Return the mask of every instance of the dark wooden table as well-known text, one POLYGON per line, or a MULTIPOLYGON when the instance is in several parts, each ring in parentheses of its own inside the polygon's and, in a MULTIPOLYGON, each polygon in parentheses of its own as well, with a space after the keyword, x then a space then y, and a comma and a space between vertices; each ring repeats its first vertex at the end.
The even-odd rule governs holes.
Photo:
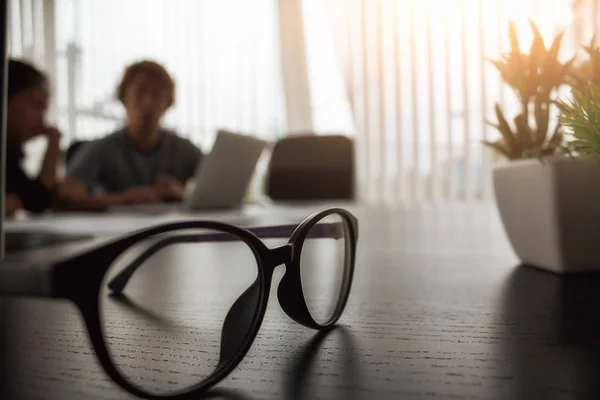
MULTIPOLYGON (((339 328, 325 335, 319 335, 294 323, 279 309, 274 290, 284 270, 277 272, 265 321, 251 350, 235 371, 216 388, 215 398, 244 399, 600 399, 600 326, 597 308, 600 303, 600 277, 596 275, 561 277, 519 265, 507 242, 494 207, 490 205, 427 205, 399 207, 351 207, 360 220, 360 239, 354 284, 349 303, 339 328)), ((4 398, 35 399, 131 399, 105 376, 92 353, 81 317, 69 302, 26 299, 5 299, 0 302, 3 328, 2 353, 4 398)), ((297 220, 304 211, 292 208, 276 215, 283 220, 297 220)))

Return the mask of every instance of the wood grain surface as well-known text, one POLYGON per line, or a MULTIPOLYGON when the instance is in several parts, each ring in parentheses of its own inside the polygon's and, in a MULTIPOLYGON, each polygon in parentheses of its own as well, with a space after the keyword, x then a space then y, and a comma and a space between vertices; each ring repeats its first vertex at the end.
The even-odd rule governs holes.
MULTIPOLYGON (((338 328, 322 336, 291 321, 279 308, 275 291, 284 268, 277 269, 264 324, 249 353, 237 368, 211 392, 212 398, 239 399, 600 399, 600 324, 596 309, 600 302, 600 278, 596 275, 561 277, 519 265, 505 237, 494 206, 482 204, 391 207, 353 206, 360 223, 360 236, 355 278, 349 303, 338 328)), ((33 299, 4 299, 0 300, 1 335, 2 399, 132 399, 105 376, 94 356, 80 314, 70 302, 33 299)), ((166 350, 170 355, 189 354, 191 349, 175 342, 166 350)), ((291 209, 278 215, 287 221, 297 219, 305 210, 291 209)), ((205 332, 218 328, 219 320, 206 318, 205 332)), ((170 384, 158 374, 154 383, 159 387, 170 384)), ((31 258, 43 257, 41 252, 33 252, 31 258)), ((200 318, 191 314, 190 321, 200 318)))

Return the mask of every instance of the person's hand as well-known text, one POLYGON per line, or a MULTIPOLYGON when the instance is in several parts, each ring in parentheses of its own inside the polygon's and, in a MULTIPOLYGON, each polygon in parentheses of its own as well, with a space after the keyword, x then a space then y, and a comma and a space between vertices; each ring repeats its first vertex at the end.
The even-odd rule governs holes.
POLYGON ((157 203, 160 199, 160 197, 156 190, 152 187, 135 187, 127 190, 121 193, 121 202, 128 205, 147 204, 157 203))
POLYGON ((54 127, 53 127, 47 126, 49 127, 45 127, 41 130, 40 135, 47 137, 49 141, 59 143, 62 136, 62 135, 60 131, 54 127))
POLYGON ((184 199, 185 190, 183 186, 179 181, 172 177, 167 175, 161 175, 156 178, 155 183, 155 188, 158 194, 161 198, 165 200, 176 201, 180 201, 184 199))

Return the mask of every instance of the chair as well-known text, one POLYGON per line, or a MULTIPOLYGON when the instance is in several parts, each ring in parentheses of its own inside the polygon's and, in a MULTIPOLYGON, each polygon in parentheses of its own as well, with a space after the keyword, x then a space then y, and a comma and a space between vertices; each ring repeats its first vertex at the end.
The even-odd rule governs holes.
POLYGON ((274 145, 267 171, 265 184, 266 188, 265 193, 273 200, 286 200, 291 201, 349 199, 353 199, 355 194, 355 187, 354 183, 355 167, 354 144, 350 138, 340 135, 317 136, 312 135, 293 136, 281 139, 274 145))

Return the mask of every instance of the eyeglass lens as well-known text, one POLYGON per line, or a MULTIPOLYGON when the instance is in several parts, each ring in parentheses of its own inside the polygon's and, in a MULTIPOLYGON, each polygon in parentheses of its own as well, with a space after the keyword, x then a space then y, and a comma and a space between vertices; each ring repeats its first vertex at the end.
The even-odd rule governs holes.
MULTIPOLYGON (((248 245, 240 240, 171 244, 162 248, 145 261, 132 276, 121 295, 113 295, 106 284, 147 248, 158 241, 167 238, 163 235, 143 242, 131 248, 114 262, 105 277, 100 294, 100 314, 104 339, 110 356, 121 375, 132 384, 147 393, 158 395, 166 395, 186 389, 201 382, 213 372, 219 362, 222 329, 225 318, 232 305, 257 278, 258 270, 256 258, 248 245)), ((208 230, 196 231, 184 234, 213 234, 218 232, 208 230)), ((246 306, 256 310, 258 304, 246 306)))
POLYGON ((339 214, 331 214, 322 219, 309 231, 303 244, 300 256, 300 268, 302 287, 307 306, 312 317, 318 324, 324 324, 336 316, 337 306, 341 296, 347 271, 347 265, 350 261, 350 238, 348 225, 339 214), (316 232, 322 229, 326 226, 327 232, 326 238, 316 232))

